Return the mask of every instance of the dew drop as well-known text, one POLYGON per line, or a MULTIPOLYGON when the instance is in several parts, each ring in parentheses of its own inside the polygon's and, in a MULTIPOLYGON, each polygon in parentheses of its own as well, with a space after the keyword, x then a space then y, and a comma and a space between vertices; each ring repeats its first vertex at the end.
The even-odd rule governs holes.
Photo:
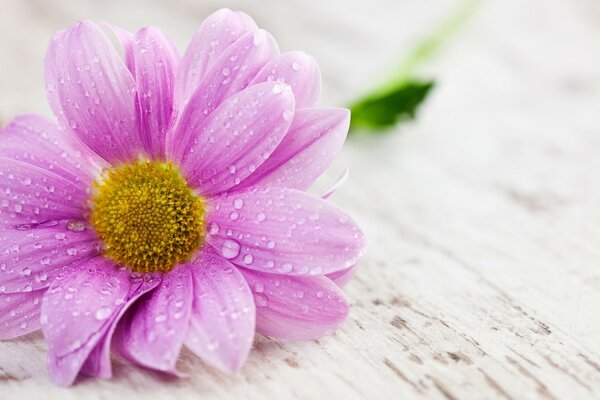
POLYGON ((297 62, 293 62, 291 66, 294 71, 299 71, 300 69, 300 64, 297 62))
POLYGON ((266 307, 268 304, 268 300, 266 296, 262 294, 258 293, 254 295, 255 303, 256 306, 259 307, 266 307))
POLYGON ((234 240, 228 239, 223 242, 221 249, 221 253, 225 258, 230 259, 231 259, 239 255, 240 249, 240 244, 234 240))
POLYGON ((230 220, 234 221, 238 219, 239 217, 239 213, 236 211, 232 211, 229 216, 230 220))
POLYGON ((108 308, 104 307, 99 309, 98 309, 95 314, 95 318, 98 320, 106 320, 111 314, 111 310, 108 308))
POLYGON ((246 254, 243 258, 244 263, 248 265, 253 263, 253 256, 250 254, 246 254))
POLYGON ((287 273, 291 271, 292 271, 293 267, 292 264, 288 263, 283 263, 285 264, 282 264, 280 268, 279 268, 282 273, 287 273))
POLYGON ((236 199, 235 199, 233 203, 235 208, 237 209, 241 209, 243 207, 244 203, 244 201, 242 199, 238 198, 236 199))
POLYGON ((83 221, 73 220, 72 220, 68 222, 66 226, 69 231, 76 232, 81 232, 85 230, 85 225, 83 221))
POLYGON ((258 222, 262 222, 266 219, 266 215, 263 213, 261 212, 256 215, 256 219, 258 222))
POLYGON ((214 223, 210 223, 209 228, 209 232, 211 235, 215 235, 219 233, 220 228, 218 224, 213 222, 214 223))

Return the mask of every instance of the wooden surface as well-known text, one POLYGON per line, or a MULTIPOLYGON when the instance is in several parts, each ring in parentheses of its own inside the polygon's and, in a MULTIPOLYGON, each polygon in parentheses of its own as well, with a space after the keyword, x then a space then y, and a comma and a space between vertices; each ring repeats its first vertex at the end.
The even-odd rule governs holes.
MULTIPOLYGON (((359 219, 371 244, 357 277, 345 290, 353 308, 346 324, 333 335, 314 342, 289 343, 258 337, 245 369, 235 376, 225 376, 207 367, 187 351, 182 354, 180 366, 191 377, 172 381, 155 374, 115 361, 115 379, 108 381, 83 380, 70 390, 53 387, 45 371, 45 344, 40 334, 0 344, 0 399, 182 399, 186 398, 369 399, 439 398, 444 399, 581 399, 600 398, 600 5, 594 0, 501 0, 485 2, 476 17, 425 70, 440 82, 418 121, 384 137, 353 137, 321 186, 334 179, 345 165, 351 169, 350 181, 331 199, 359 219)), ((0 124, 26 110, 48 113, 43 92, 42 59, 51 33, 79 18, 106 20, 133 30, 148 23, 163 28, 183 48, 196 26, 211 11, 224 5, 251 13, 261 26, 275 33, 283 50, 302 49, 315 55, 324 73, 324 104, 341 106, 370 86, 453 6, 455 1, 392 0, 375 2, 349 1, 236 2, 196 1, 117 1, 89 3, 78 1, 0 1, 0 124)))

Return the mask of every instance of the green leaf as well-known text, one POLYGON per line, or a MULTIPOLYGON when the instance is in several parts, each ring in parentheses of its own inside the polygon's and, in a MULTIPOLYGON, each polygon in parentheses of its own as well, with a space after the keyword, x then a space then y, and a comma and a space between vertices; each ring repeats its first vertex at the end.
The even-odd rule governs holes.
POLYGON ((463 0, 432 32, 413 48, 404 61, 394 70, 394 74, 383 84, 373 89, 366 95, 349 107, 352 113, 351 126, 351 133, 354 128, 364 128, 373 131, 382 131, 397 124, 414 118, 419 108, 427 98, 434 86, 434 81, 430 80, 426 81, 414 79, 420 66, 435 56, 458 30, 466 24, 482 2, 482 0, 463 0))
POLYGON ((400 122, 406 121, 414 118, 419 107, 427 97, 434 85, 434 81, 422 81, 412 80, 400 84, 395 87, 390 88, 387 92, 368 97, 361 101, 355 104, 351 108, 352 115, 351 124, 351 128, 364 128, 374 130, 383 130, 391 127, 400 122))

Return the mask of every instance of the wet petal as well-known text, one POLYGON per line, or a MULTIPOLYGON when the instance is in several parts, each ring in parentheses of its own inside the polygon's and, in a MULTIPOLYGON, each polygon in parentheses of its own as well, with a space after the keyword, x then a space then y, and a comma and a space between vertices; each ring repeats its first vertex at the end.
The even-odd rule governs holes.
POLYGON ((116 269, 111 261, 99 257, 92 260, 83 268, 74 270, 55 280, 44 296, 41 314, 42 329, 49 348, 49 372, 54 382, 62 386, 67 386, 72 384, 89 355, 108 330, 115 315, 122 307, 130 290, 129 273, 116 269))
MULTIPOLYGON (((99 157, 77 142, 54 122, 45 117, 32 114, 24 114, 16 117, 5 127, 0 132, 0 157, 17 160, 44 169, 49 170, 60 176, 65 176, 76 182, 91 183, 95 176, 105 164, 99 157)), ((23 183, 27 184, 27 180, 23 183)))
POLYGON ((110 356, 111 345, 113 341, 112 339, 119 322, 128 309, 138 301, 142 296, 156 288, 162 280, 158 275, 152 274, 138 275, 132 274, 130 281, 131 284, 128 296, 123 305, 111 318, 110 326, 106 332, 96 345, 88 357, 81 369, 81 373, 93 377, 105 379, 112 377, 112 368, 110 356))
POLYGON ((238 269, 208 248, 190 266, 192 271, 194 288, 192 311, 189 330, 185 342, 186 346, 206 362, 223 371, 232 373, 238 371, 244 363, 253 342, 255 327, 255 308, 251 293, 246 282, 238 269))
POLYGON ((222 55, 224 51, 241 37, 248 32, 257 30, 258 28, 252 19, 246 14, 242 12, 236 12, 226 9, 220 9, 209 16, 201 25, 193 37, 183 57, 176 79, 175 92, 176 103, 184 107, 198 87, 202 79, 215 61, 222 55))
POLYGON ((94 151, 109 162, 127 161, 137 156, 143 149, 135 109, 135 83, 132 76, 105 33, 94 22, 84 21, 57 33, 53 38, 46 57, 46 74, 47 94, 51 107, 63 127, 71 130, 94 151))
POLYGON ((197 134, 195 140, 186 148, 184 157, 181 163, 181 168, 190 184, 196 187, 201 194, 212 194, 224 191, 238 184, 246 177, 259 167, 277 146, 289 128, 294 108, 294 99, 288 85, 270 82, 253 86, 228 99, 200 126, 194 130, 197 134))
POLYGON ((133 74, 136 81, 137 89, 138 110, 141 127, 142 142, 146 153, 155 158, 163 159, 165 155, 166 135, 173 122, 174 113, 173 92, 175 77, 180 58, 178 51, 169 39, 159 30, 152 28, 144 28, 136 34, 132 44, 133 64, 133 74))
POLYGON ((349 128, 350 114, 347 109, 321 108, 296 110, 293 122, 287 134, 273 153, 256 171, 241 184, 240 189, 258 185, 269 186, 287 187, 301 190, 305 190, 312 185, 319 176, 330 166, 344 143, 349 128))
MULTIPOLYGON (((168 139, 168 146, 171 158, 178 160, 186 154, 185 149, 196 139, 199 132, 198 128, 206 120, 210 118, 212 112, 216 109, 228 98, 246 88, 251 80, 262 67, 272 58, 278 54, 277 44, 272 36, 264 31, 260 30, 253 32, 249 32, 226 50, 210 69, 200 83, 182 114, 177 126, 168 139)), ((240 101, 230 112, 235 113, 245 104, 240 101)))
POLYGON ((44 289, 25 293, 20 293, 0 294, 0 340, 5 340, 19 337, 40 329, 40 310, 44 289))
POLYGON ((320 99, 321 85, 321 79, 319 67, 314 58, 303 52, 297 51, 293 51, 284 53, 273 59, 266 65, 261 70, 252 81, 251 85, 266 81, 277 81, 285 83, 291 86, 296 100, 296 108, 312 107, 318 104, 320 99))
POLYGON ((180 266, 164 276, 161 284, 150 294, 142 299, 128 311, 117 327, 113 343, 113 349, 122 357, 132 362, 157 370, 177 374, 175 366, 189 325, 193 295, 192 279, 190 270, 184 266, 180 266))
POLYGON ((210 211, 207 217, 208 225, 207 242, 225 257, 235 264, 260 271, 283 274, 298 275, 308 274, 317 275, 334 272, 354 265, 362 256, 365 245, 365 238, 355 222, 345 213, 324 200, 296 190, 281 188, 256 188, 242 192, 233 193, 210 200, 210 211))
POLYGON ((241 268, 240 269, 252 291, 256 305, 256 314, 257 332, 269 336, 290 340, 304 340, 315 339, 332 333, 347 317, 349 310, 349 306, 339 288, 332 282, 323 276, 309 277, 296 277, 268 274, 241 268))
POLYGON ((98 240, 87 224, 79 220, 55 220, 45 222, 41 224, 24 224, 8 227, 0 227, 0 272, 0 293, 30 292, 48 287, 57 275, 64 271, 80 265, 99 253, 99 245, 98 240))

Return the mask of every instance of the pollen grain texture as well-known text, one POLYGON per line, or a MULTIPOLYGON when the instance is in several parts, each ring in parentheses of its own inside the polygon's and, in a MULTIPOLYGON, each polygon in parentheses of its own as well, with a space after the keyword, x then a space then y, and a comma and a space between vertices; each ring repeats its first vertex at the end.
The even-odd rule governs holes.
POLYGON ((104 179, 94 183, 96 192, 91 199, 92 204, 91 221, 100 239, 104 242, 105 250, 104 255, 119 264, 124 265, 137 272, 168 272, 178 263, 188 261, 203 242, 205 205, 202 198, 194 194, 176 168, 172 164, 146 161, 139 161, 107 169, 104 179))

